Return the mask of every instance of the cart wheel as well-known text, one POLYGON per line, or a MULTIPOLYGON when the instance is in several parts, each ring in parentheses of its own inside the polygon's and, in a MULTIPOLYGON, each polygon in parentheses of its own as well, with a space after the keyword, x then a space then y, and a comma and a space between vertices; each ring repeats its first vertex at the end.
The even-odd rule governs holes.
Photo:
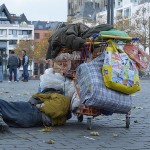
POLYGON ((92 129, 92 118, 87 118, 87 129, 90 130, 92 129))
POLYGON ((126 116, 126 128, 129 128, 130 124, 130 117, 128 116, 126 116))
POLYGON ((83 120, 83 115, 79 115, 78 117, 77 115, 78 122, 82 122, 83 120))

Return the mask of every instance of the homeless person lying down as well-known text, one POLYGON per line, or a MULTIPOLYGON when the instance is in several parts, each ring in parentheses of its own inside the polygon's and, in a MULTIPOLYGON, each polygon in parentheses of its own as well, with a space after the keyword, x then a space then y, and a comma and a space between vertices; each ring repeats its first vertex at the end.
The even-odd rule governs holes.
POLYGON ((19 101, 17 102, 8 102, 4 100, 0 99, 0 132, 9 132, 9 127, 28 127, 47 126, 64 125, 66 121, 66 120, 71 118, 70 109, 69 111, 70 105, 70 101, 69 97, 63 95, 61 90, 49 89, 48 92, 37 93, 33 95, 32 96, 29 100, 28 102, 19 101))

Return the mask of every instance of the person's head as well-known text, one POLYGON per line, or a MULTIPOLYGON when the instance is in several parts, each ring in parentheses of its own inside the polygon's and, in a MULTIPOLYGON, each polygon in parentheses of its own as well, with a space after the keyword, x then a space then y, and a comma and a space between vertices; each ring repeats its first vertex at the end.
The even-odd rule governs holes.
POLYGON ((24 50, 22 50, 22 54, 25 55, 26 53, 26 51, 24 50))
POLYGON ((10 54, 15 54, 15 52, 14 51, 10 51, 10 54))

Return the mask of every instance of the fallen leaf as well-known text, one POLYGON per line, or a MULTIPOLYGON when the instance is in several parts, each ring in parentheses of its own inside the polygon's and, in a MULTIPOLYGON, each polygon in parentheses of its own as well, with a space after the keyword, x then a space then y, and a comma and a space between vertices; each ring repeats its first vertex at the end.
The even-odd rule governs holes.
POLYGON ((133 106, 134 109, 143 109, 143 107, 141 107, 133 106))
POLYGON ((99 133, 95 131, 89 133, 93 136, 99 136, 99 133))
POLYGON ((137 109, 143 109, 143 107, 137 107, 137 109))
POLYGON ((134 120, 134 123, 138 123, 138 120, 134 120))
POLYGON ((44 132, 50 132, 54 130, 50 127, 46 127, 40 130, 37 131, 44 132))
POLYGON ((118 137, 118 134, 114 133, 113 132, 113 137, 118 137))
POLYGON ((54 144, 55 143, 53 139, 52 141, 51 139, 46 142, 49 144, 54 144))
POLYGON ((90 137, 85 136, 83 137, 91 140, 96 140, 94 138, 90 138, 90 137))
POLYGON ((22 95, 29 95, 31 93, 25 93, 22 95))
POLYGON ((126 119, 121 119, 121 121, 126 121, 126 119))

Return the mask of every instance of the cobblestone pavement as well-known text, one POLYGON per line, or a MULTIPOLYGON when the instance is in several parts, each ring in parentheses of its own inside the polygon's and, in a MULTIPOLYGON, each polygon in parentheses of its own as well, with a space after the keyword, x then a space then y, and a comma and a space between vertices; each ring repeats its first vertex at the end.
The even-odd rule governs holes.
MULTIPOLYGON (((131 122, 129 130, 125 128, 125 115, 121 114, 114 114, 110 116, 99 116, 93 119, 92 126, 92 130, 87 130, 86 115, 82 123, 78 122, 76 117, 72 117, 65 126, 57 127, 53 127, 53 130, 50 132, 42 132, 38 131, 44 127, 34 128, 11 128, 11 133, 0 134, 0 150, 79 150, 77 149, 86 150, 150 150, 150 97, 150 80, 141 80, 141 87, 142 85, 141 91, 133 95, 133 107, 131 113, 131 122), (94 136, 90 135, 90 131, 95 131, 99 133, 99 136, 94 136), (53 140, 55 144, 48 144, 48 140, 53 140)), ((19 101, 17 100, 27 101, 31 95, 37 92, 39 81, 37 80, 31 80, 28 82, 9 83, 6 81, 0 84, 0 98, 9 101, 19 101)))

